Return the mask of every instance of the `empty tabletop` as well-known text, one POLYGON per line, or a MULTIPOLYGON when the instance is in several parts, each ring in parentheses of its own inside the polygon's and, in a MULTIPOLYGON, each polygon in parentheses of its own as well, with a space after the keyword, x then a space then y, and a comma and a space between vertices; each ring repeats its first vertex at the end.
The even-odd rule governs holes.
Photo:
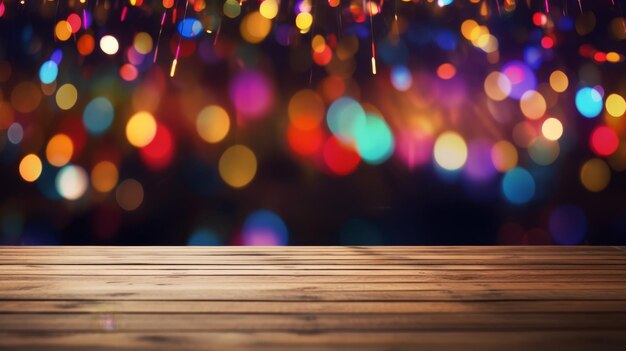
POLYGON ((74 247, 0 247, 0 349, 13 350, 49 349, 88 350, 347 350, 624 350, 626 343, 626 247, 570 247, 146 247, 74 247))

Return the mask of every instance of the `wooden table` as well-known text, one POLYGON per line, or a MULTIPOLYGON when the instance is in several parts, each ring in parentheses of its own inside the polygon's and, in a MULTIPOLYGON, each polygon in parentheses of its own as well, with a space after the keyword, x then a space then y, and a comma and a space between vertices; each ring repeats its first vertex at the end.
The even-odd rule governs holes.
POLYGON ((481 350, 626 350, 626 247, 575 247, 123 247, 0 247, 0 349, 93 350, 185 350, 189 349, 226 350, 481 350))

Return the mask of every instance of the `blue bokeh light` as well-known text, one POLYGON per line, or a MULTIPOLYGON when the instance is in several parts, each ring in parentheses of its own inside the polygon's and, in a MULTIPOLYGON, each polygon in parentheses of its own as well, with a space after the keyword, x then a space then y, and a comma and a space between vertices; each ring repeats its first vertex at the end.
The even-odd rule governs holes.
POLYGON ((45 84, 49 84, 55 81, 57 77, 58 73, 58 67, 57 63, 52 60, 48 60, 42 64, 39 71, 39 75, 41 82, 45 84))
POLYGON ((357 145, 357 149, 361 157, 366 163, 374 165, 381 164, 389 158, 393 152, 395 143, 391 130, 385 120, 380 117, 373 115, 368 115, 365 123, 356 131, 355 136, 357 145))
POLYGON ((327 112, 327 123, 330 131, 345 142, 350 142, 354 140, 356 132, 366 124, 366 117, 365 112, 360 104, 354 99, 347 97, 343 97, 334 101, 330 106, 327 112))
POLYGON ((602 110, 603 104, 602 100, 602 96, 599 91, 593 88, 589 87, 584 87, 577 91, 576 95, 575 100, 576 107, 580 114, 587 118, 594 118, 598 116, 602 110))
POLYGON ((257 210, 249 215, 245 221, 243 226, 242 233, 243 244, 253 246, 280 246, 287 245, 288 241, 288 231, 286 226, 282 219, 274 212, 267 210, 257 210))
POLYGON ((101 97, 97 97, 88 103, 83 113, 83 122, 88 132, 93 135, 99 135, 104 133, 112 124, 114 116, 114 109, 112 104, 107 98, 101 97))
POLYGON ((412 84, 412 76, 410 70, 404 65, 397 65, 392 68, 390 78, 391 78, 391 82, 394 88, 400 91, 405 91, 409 89, 412 84))
POLYGON ((200 35, 203 30, 202 23, 198 19, 192 18, 182 19, 178 24, 177 29, 179 33, 182 37, 187 39, 194 38, 200 35))
POLYGON ((521 205, 529 202, 534 196, 536 187, 534 179, 528 171, 520 167, 515 167, 506 173, 502 180, 502 189, 505 197, 510 203, 521 205))

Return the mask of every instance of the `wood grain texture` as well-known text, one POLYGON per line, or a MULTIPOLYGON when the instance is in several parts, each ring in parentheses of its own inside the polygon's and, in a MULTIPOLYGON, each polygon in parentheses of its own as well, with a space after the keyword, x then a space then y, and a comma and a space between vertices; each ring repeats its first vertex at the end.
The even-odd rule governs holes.
POLYGON ((106 247, 0 247, 0 350, 195 350, 482 350, 623 350, 626 343, 626 249, 622 247, 529 247, 106 247))

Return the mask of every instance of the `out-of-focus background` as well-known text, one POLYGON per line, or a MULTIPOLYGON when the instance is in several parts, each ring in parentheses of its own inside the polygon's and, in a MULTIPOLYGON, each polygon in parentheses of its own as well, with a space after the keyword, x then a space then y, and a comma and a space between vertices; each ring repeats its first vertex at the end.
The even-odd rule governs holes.
POLYGON ((216 1, 200 0, 128 0, 18 1, 0 0, 0 243, 5 245, 86 244, 198 245, 611 244, 626 244, 626 101, 626 26, 622 0, 441 0, 437 1, 303 0, 216 1))

